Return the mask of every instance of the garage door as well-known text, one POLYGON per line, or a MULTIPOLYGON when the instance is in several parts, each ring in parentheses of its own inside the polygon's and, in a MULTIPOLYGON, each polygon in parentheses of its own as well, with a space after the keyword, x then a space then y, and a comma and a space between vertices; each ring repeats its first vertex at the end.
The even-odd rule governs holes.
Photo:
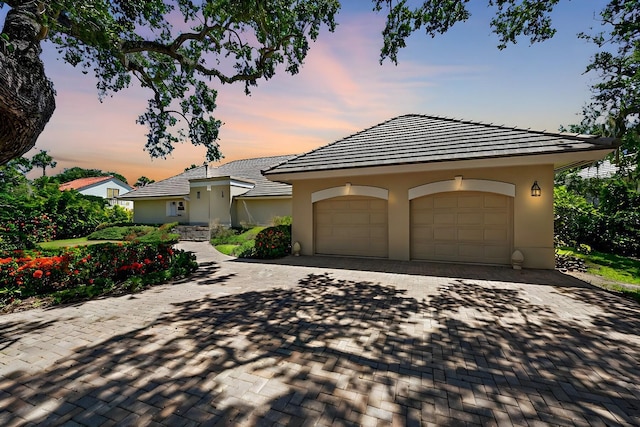
POLYGON ((497 264, 509 264, 512 246, 512 198, 492 193, 466 192, 456 192, 452 193, 441 193, 411 200, 411 255, 412 259, 497 264))
POLYGON ((377 257, 388 257, 388 229, 387 200, 367 197, 348 196, 328 199, 314 203, 315 241, 315 253, 320 254, 356 256, 377 257))

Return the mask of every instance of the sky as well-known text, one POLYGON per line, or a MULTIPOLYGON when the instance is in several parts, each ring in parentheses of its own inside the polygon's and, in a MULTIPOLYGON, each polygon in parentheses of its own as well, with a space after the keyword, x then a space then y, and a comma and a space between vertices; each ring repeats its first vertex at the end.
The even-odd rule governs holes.
MULTIPOLYGON (((597 14, 607 2, 600 0, 561 2, 552 16, 558 32, 553 39, 531 46, 526 38, 502 51, 497 49, 498 39, 489 28, 492 9, 472 1, 470 21, 457 25, 444 35, 432 38, 419 31, 408 39, 408 46, 400 52, 397 66, 388 61, 379 65, 384 16, 371 11, 371 1, 347 0, 337 18, 339 24, 334 34, 324 30, 313 44, 300 73, 294 76, 281 72, 272 79, 261 83, 246 97, 242 85, 215 86, 219 91, 215 116, 223 122, 219 142, 224 159, 214 165, 245 158, 303 153, 402 114, 436 115, 539 130, 557 131, 560 126, 579 122, 581 109, 591 96, 589 88, 596 76, 585 75, 584 70, 596 49, 593 45, 577 37, 577 33, 598 27, 597 14)), ((138 87, 126 89, 99 103, 94 77, 57 59, 55 49, 46 45, 43 56, 46 72, 57 90, 56 111, 28 157, 40 150, 47 150, 59 164, 46 174, 55 174, 71 167, 93 168, 120 173, 132 184, 141 176, 159 180, 178 174, 191 164, 201 165, 205 160, 205 149, 181 143, 167 159, 152 159, 144 149, 146 128, 134 122, 145 109, 148 92, 138 87)))

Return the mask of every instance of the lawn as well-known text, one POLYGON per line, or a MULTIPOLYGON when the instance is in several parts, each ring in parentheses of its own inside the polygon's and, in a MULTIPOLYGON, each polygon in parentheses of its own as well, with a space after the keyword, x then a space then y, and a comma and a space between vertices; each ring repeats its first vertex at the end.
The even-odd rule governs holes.
POLYGON ((640 289, 629 287, 625 287, 624 284, 636 285, 640 286, 640 260, 622 256, 593 251, 588 254, 578 252, 571 248, 560 248, 557 252, 561 255, 567 255, 576 257, 584 260, 588 268, 587 272, 602 278, 604 282, 601 286, 630 296, 640 302, 640 289))
POLYGON ((215 231, 210 243, 215 247, 215 249, 224 254, 234 256, 239 256, 252 250, 255 238, 258 233, 267 227, 259 226, 248 228, 249 229, 228 229, 220 228, 215 231))
POLYGON ((114 243, 118 241, 113 240, 109 241, 99 240, 90 240, 86 237, 80 237, 82 238, 67 239, 57 240, 48 242, 44 242, 38 243, 38 246, 43 249, 55 249, 67 247, 77 246, 81 246, 97 244, 108 242, 114 243))

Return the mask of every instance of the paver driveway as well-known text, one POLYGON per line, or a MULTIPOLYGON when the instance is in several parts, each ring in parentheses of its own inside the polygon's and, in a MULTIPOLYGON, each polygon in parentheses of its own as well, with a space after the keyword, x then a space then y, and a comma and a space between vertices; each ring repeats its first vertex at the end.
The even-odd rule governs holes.
POLYGON ((238 262, 218 255, 205 244, 182 244, 198 251, 203 266, 192 280, 158 287, 137 295, 104 299, 66 307, 0 316, 0 425, 46 424, 85 425, 301 425, 640 425, 640 310, 638 304, 612 295, 559 273, 445 265, 299 257, 271 263, 238 262))

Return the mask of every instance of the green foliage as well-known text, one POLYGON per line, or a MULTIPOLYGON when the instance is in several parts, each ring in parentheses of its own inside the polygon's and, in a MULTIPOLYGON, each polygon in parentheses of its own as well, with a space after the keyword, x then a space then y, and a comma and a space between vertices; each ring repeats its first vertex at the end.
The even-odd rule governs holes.
POLYGON ((134 185, 134 187, 143 187, 147 185, 155 182, 155 180, 153 180, 145 176, 140 176, 142 177, 139 177, 134 185))
POLYGON ((48 154, 46 150, 40 150, 40 152, 34 155, 31 160, 31 163, 33 167, 42 169, 42 176, 46 176, 46 168, 50 167, 51 168, 56 168, 57 162, 53 160, 53 157, 48 154))
POLYGON ((271 221, 274 226, 281 225, 291 225, 292 223, 292 217, 290 216, 274 216, 271 221))
POLYGON ((112 291, 117 284, 122 291, 135 291, 168 279, 188 275, 197 268, 194 254, 179 250, 175 250, 169 245, 161 243, 157 244, 134 243, 128 244, 105 244, 75 247, 59 250, 30 252, 20 251, 0 254, 0 307, 17 300, 33 296, 53 295, 55 301, 62 302, 80 298, 84 299, 112 291))
POLYGON ((97 230, 88 236, 89 240, 118 240, 133 241, 147 243, 176 243, 180 235, 170 232, 178 223, 169 223, 158 227, 146 225, 113 226, 97 230))
POLYGON ((554 207, 555 219, 554 226, 557 244, 575 247, 586 245, 594 249, 629 256, 640 256, 640 198, 635 181, 631 181, 617 177, 605 180, 600 179, 582 180, 573 176, 567 186, 557 186, 554 191, 554 207))
POLYGON ((640 285, 640 260, 615 254, 593 251, 589 253, 585 253, 578 250, 574 250, 570 248, 562 248, 557 251, 563 255, 568 255, 583 259, 587 265, 589 273, 595 274, 609 280, 624 283, 640 285))
POLYGON ((571 192, 564 186, 556 186, 554 189, 554 231, 557 243, 562 246, 577 246, 584 243, 593 242, 594 236, 598 223, 597 212, 594 206, 583 197, 575 193, 571 192))
POLYGON ((154 227, 148 226, 123 226, 110 227, 95 231, 87 236, 89 240, 133 240, 137 237, 143 236, 153 230, 154 230, 154 227))
POLYGON ((220 226, 212 228, 212 233, 211 244, 215 246, 216 245, 226 244, 241 245, 248 241, 253 241, 258 233, 264 229, 262 226, 252 227, 248 229, 244 228, 228 228, 220 226))
POLYGON ((278 258, 291 254, 291 226, 285 225, 279 225, 281 226, 268 227, 258 233, 255 239, 255 256, 258 258, 265 259, 278 258))
POLYGON ((94 177, 111 176, 116 178, 124 183, 128 183, 126 179, 123 175, 115 172, 107 172, 96 169, 86 169, 78 167, 66 168, 63 172, 62 172, 52 177, 52 179, 61 184, 82 178, 94 177))

